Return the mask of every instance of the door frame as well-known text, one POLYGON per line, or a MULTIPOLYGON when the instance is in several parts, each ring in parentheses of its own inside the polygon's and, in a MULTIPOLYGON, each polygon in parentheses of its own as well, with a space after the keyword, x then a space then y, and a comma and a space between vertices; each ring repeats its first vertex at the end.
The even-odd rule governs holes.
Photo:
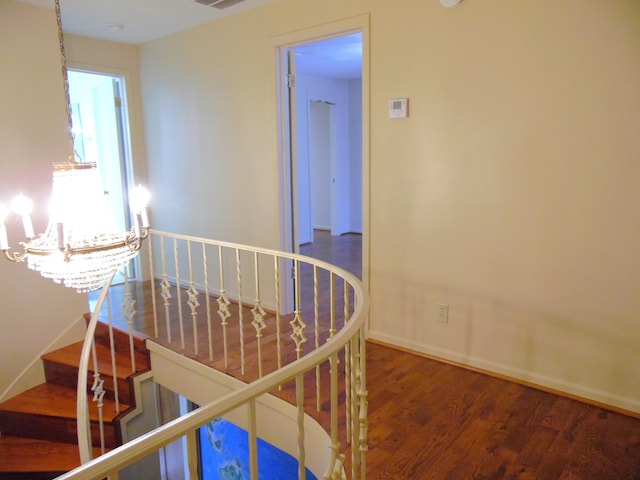
MULTIPOLYGON (((362 36, 362 281, 366 290, 369 291, 370 239, 370 54, 370 15, 365 14, 273 36, 272 40, 275 47, 278 125, 278 136, 280 224, 280 247, 283 251, 298 252, 296 226, 292 223, 295 207, 292 179, 296 172, 295 145, 296 139, 289 136, 289 111, 288 88, 286 84, 289 52, 297 46, 339 36, 360 32, 362 36)), ((293 290, 292 279, 287 275, 282 275, 282 290, 285 294, 281 308, 288 312, 293 304, 293 290)))

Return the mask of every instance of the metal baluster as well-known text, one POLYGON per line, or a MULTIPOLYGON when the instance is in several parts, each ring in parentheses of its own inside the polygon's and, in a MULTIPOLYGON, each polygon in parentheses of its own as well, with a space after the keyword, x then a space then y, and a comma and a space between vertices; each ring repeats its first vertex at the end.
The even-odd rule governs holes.
MULTIPOLYGON (((278 369, 280 369, 282 365, 281 348, 281 341, 280 308, 280 281, 279 258, 274 255, 275 288, 275 294, 276 316, 276 337, 277 357, 277 361, 278 369)), ((279 388, 281 391, 282 387, 280 384, 279 388)))
POLYGON ((155 272, 153 256, 152 238, 150 233, 150 236, 148 242, 149 261, 150 275, 150 284, 152 300, 153 317, 154 327, 154 337, 158 338, 159 334, 158 323, 158 317, 156 301, 155 280, 155 272))
POLYGON ((338 419, 338 366, 339 362, 337 353, 333 353, 330 358, 330 378, 331 384, 330 388, 331 420, 330 426, 331 446, 330 444, 331 455, 328 467, 324 477, 326 479, 335 479, 342 478, 341 472, 343 468, 345 456, 339 452, 340 444, 339 440, 338 419))
POLYGON ((305 449, 304 410, 304 378, 302 374, 295 377, 296 391, 297 421, 298 423, 298 480, 306 480, 305 460, 306 461, 305 449))
POLYGON ((197 309, 199 305, 198 297, 198 293, 193 280, 193 271, 191 249, 191 242, 189 239, 187 242, 188 259, 189 273, 189 288, 187 292, 188 296, 188 301, 187 303, 190 308, 191 312, 195 355, 199 354, 198 336, 197 319, 197 309))
POLYGON ((223 339, 224 361, 225 368, 228 368, 228 352, 227 333, 226 329, 228 324, 227 319, 231 316, 229 308, 230 303, 226 296, 224 277, 224 265, 222 253, 222 248, 219 244, 218 248, 220 280, 221 286, 220 295, 217 301, 219 306, 218 313, 221 319, 221 324, 223 331, 223 339))
POLYGON ((256 407, 256 401, 253 397, 249 402, 249 444, 250 478, 252 480, 258 480, 258 446, 257 442, 256 407))
POLYGON ((199 455, 198 430, 192 430, 186 434, 187 450, 187 465, 188 473, 187 478, 190 480, 199 480, 199 455))
POLYGON ((359 431, 359 400, 358 381, 356 373, 359 365, 359 347, 357 343, 357 337, 354 336, 350 341, 351 349, 351 367, 350 371, 351 379, 351 412, 350 416, 351 422, 351 449, 352 459, 351 463, 352 473, 352 478, 357 478, 357 468, 360 459, 359 454, 359 442, 360 438, 359 431))
POLYGON ((361 480, 366 480, 366 456, 368 449, 367 441, 368 431, 368 422, 367 418, 368 406, 368 393, 366 385, 366 345, 365 326, 363 325, 360 330, 359 338, 360 346, 360 366, 359 370, 360 376, 360 387, 359 396, 360 408, 359 415, 360 433, 359 440, 360 462, 360 476, 361 480))
POLYGON ((329 338, 333 338, 337 332, 336 325, 335 304, 334 300, 335 296, 334 287, 334 273, 330 271, 329 285, 330 283, 330 297, 329 301, 330 309, 330 321, 329 338))
MULTIPOLYGON (((360 379, 358 373, 360 366, 360 352, 356 337, 352 337, 348 343, 350 356, 349 361, 349 378, 347 395, 351 399, 348 403, 348 416, 350 420, 350 438, 349 442, 352 446, 352 460, 351 464, 352 470, 352 478, 357 478, 357 467, 359 462, 359 393, 360 379)), ((344 279, 343 290, 344 325, 346 326, 350 319, 349 292, 349 283, 344 279)))
MULTIPOLYGON (((319 348, 320 344, 320 328, 319 301, 318 278, 318 269, 316 265, 313 265, 314 296, 314 309, 315 341, 315 349, 319 348)), ((315 366, 316 384, 316 409, 319 413, 321 409, 321 379, 320 364, 315 366)))
POLYGON ((238 316, 239 332, 240 344, 241 366, 241 374, 244 375, 245 373, 245 351, 244 347, 243 316, 242 284, 239 248, 235 248, 236 256, 236 270, 237 276, 238 298, 238 316))
MULTIPOLYGON (((345 410, 347 443, 351 443, 351 426, 352 422, 351 415, 351 406, 352 402, 351 389, 351 370, 352 366, 351 361, 351 355, 350 342, 346 342, 344 350, 345 364, 345 410)), ((331 283, 332 299, 332 308, 335 308, 333 285, 333 276, 331 283)), ((345 324, 347 320, 345 317, 345 324)))
POLYGON ((104 382, 99 373, 95 339, 92 342, 92 352, 94 368, 94 380, 91 389, 93 393, 93 401, 97 403, 99 422, 100 441, 101 447, 101 453, 104 454, 105 452, 104 426, 103 411, 104 404, 103 399, 106 392, 103 388, 104 382))
POLYGON ((205 291, 206 304, 207 322, 207 332, 209 351, 209 360, 213 362, 213 335, 212 326, 211 309, 210 300, 211 296, 209 288, 208 271, 206 248, 206 243, 202 242, 203 266, 204 279, 205 291))
POLYGON ((296 258, 294 261, 294 269, 293 269, 295 289, 295 306, 294 317, 289 324, 292 326, 292 334, 290 335, 296 346, 296 354, 298 360, 301 357, 303 344, 307 341, 305 334, 306 325, 302 317, 300 307, 301 309, 300 278, 300 269, 299 262, 296 258))
POLYGON ((127 264, 124 268, 125 286, 125 292, 124 299, 121 305, 123 308, 122 315, 126 320, 128 327, 130 356, 131 364, 131 369, 134 374, 136 372, 135 349, 133 334, 133 320, 136 312, 135 307, 136 300, 131 296, 131 286, 129 280, 129 269, 127 264))
POLYGON ((161 295, 164 301, 163 304, 165 308, 165 317, 167 333, 167 339, 168 343, 172 343, 172 336, 170 318, 170 300, 172 297, 170 290, 171 286, 168 280, 168 276, 166 268, 166 260, 164 242, 164 236, 160 237, 162 268, 161 295))
POLYGON ((180 337, 181 345, 181 349, 184 351, 185 347, 184 324, 183 319, 181 295, 181 283, 179 269, 179 260, 177 243, 177 239, 178 238, 174 237, 173 245, 174 251, 174 262, 175 266, 177 301, 180 337))
POLYGON ((112 370, 112 374, 114 381, 114 395, 116 412, 120 414, 119 396, 117 378, 117 371, 115 351, 115 344, 113 328, 112 315, 111 302, 109 290, 106 295, 107 310, 108 324, 110 347, 111 360, 112 370))
POLYGON ((259 274, 258 253, 254 251, 254 263, 256 294, 256 299, 254 308, 252 309, 253 319, 252 324, 256 331, 256 337, 258 353, 258 362, 259 378, 262 378, 262 339, 263 335, 262 332, 266 326, 265 321, 264 323, 265 312, 261 304, 259 274))

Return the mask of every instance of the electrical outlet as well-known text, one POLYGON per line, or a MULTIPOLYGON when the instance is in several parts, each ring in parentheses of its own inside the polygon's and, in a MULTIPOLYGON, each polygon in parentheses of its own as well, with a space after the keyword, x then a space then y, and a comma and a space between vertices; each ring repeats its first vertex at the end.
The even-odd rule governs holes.
POLYGON ((437 321, 441 323, 448 323, 448 313, 449 305, 447 304, 439 303, 438 306, 438 314, 437 321))

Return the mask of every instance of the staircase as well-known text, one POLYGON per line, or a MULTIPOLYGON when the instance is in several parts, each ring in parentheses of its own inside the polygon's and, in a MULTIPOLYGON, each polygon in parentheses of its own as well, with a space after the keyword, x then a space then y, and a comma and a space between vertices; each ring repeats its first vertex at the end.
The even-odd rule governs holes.
MULTIPOLYGON (((130 353, 127 335, 116 335, 118 378, 110 378, 110 361, 102 357, 109 338, 103 324, 98 330, 98 354, 102 359, 99 369, 108 390, 120 384, 122 404, 132 404, 130 385, 150 387, 141 381, 150 376, 148 354, 154 361, 153 379, 156 383, 176 392, 191 388, 188 395, 201 405, 197 410, 158 427, 147 416, 130 423, 126 412, 116 415, 112 395, 106 398, 107 449, 117 446, 121 438, 133 436, 142 423, 147 434, 77 468, 76 423, 86 423, 93 445, 97 447, 96 409, 92 406, 90 418, 75 419, 75 384, 78 374, 85 382, 86 371, 77 372, 80 343, 43 356, 48 382, 0 405, 0 479, 52 478, 60 474, 65 480, 116 477, 138 459, 155 455, 174 439, 197 434, 198 429, 225 415, 245 408, 251 415, 241 415, 238 424, 248 432, 249 460, 246 465, 256 477, 261 465, 270 465, 258 458, 258 439, 269 442, 293 456, 301 473, 305 467, 319 477, 360 479, 366 477, 367 414, 365 325, 369 297, 356 276, 331 264, 298 254, 151 230, 145 248, 149 257, 149 280, 110 287, 105 308, 95 314, 111 319, 126 329, 129 321, 149 335, 149 340, 138 338, 134 353, 130 353), (279 392, 294 405, 279 402, 276 408, 266 404, 266 393, 279 392), (236 384, 220 372, 213 380, 213 371, 194 359, 249 381, 236 384), (199 388, 200 377, 217 381, 216 390, 199 388), (148 376, 126 380, 133 371, 147 370, 148 376), (186 369, 195 382, 182 379, 186 369), (134 303, 140 307, 134 312, 130 307, 134 303), (153 352, 147 354, 146 343, 153 352)), ((188 461, 184 464, 195 476, 198 466, 196 442, 187 442, 188 461)), ((92 364, 87 347, 82 349, 84 365, 92 364)), ((83 441, 82 458, 92 456, 83 441)), ((86 383, 93 383, 90 372, 86 383)))
MULTIPOLYGON (((77 442, 76 421, 76 386, 82 341, 41 356, 44 366, 46 382, 30 389, 0 404, 0 479, 24 480, 37 480, 51 479, 80 465, 77 442)), ((113 329, 117 376, 115 380, 111 374, 112 368, 109 331, 105 324, 99 322, 96 333, 96 349, 98 360, 98 369, 104 382, 103 388, 107 391, 103 401, 105 449, 113 449, 121 443, 119 419, 136 403, 133 394, 133 376, 147 370, 150 365, 143 337, 134 338, 136 373, 132 369, 128 333, 113 329), (117 414, 114 394, 114 381, 117 382, 121 413, 117 414)), ((98 410, 94 402, 90 400, 91 433, 94 457, 100 455, 100 435, 98 423, 98 410)), ((93 382, 93 371, 89 371, 88 389, 93 382)))

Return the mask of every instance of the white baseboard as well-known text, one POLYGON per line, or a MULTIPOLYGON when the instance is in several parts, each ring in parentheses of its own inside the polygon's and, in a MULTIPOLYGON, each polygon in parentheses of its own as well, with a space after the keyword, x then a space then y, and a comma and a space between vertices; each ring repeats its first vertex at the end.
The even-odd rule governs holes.
POLYGON ((640 399, 624 397, 608 392, 554 378, 515 368, 502 364, 471 356, 463 355, 458 352, 448 350, 375 331, 370 329, 368 333, 369 339, 419 353, 483 371, 490 374, 494 374, 546 390, 550 390, 567 394, 568 396, 626 411, 640 414, 640 399))

